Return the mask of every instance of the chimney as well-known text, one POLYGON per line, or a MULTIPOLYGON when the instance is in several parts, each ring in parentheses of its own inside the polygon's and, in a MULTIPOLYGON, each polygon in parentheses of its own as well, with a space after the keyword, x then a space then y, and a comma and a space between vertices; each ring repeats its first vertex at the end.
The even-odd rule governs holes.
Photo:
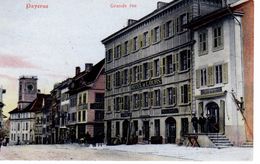
POLYGON ((85 63, 85 72, 90 72, 92 70, 93 64, 91 63, 85 63))
POLYGON ((80 74, 80 67, 76 67, 75 70, 75 75, 78 76, 76 75, 80 74))
POLYGON ((158 1, 157 4, 157 9, 159 9, 167 5, 169 3, 158 1))
POLYGON ((132 19, 128 19, 127 22, 127 26, 129 26, 136 22, 136 20, 132 19))

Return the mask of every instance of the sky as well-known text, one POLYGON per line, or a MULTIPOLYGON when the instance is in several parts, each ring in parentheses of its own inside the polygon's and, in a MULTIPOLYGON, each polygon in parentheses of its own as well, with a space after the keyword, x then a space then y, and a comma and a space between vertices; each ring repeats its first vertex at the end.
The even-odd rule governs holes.
MULTIPOLYGON (((5 115, 17 106, 18 96, 18 82, 19 76, 26 75, 38 76, 38 88, 43 93, 49 93, 55 83, 60 82, 69 77, 73 77, 75 72, 75 67, 79 65, 83 71, 85 63, 97 63, 105 57, 105 50, 101 40, 126 26, 127 18, 139 19, 156 9, 157 0, 0 0, 0 86, 7 90, 3 100, 6 105, 3 110, 5 115), (33 5, 48 5, 48 8, 27 8, 28 4, 33 5), (112 7, 116 4, 125 4, 127 8, 118 8, 112 7)), ((164 2, 169 2, 172 0, 164 0, 164 2)))

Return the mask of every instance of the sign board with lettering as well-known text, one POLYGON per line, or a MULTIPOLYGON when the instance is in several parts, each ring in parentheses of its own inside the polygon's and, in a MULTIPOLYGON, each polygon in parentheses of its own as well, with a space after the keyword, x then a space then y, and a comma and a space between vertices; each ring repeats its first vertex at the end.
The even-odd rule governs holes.
POLYGON ((131 85, 131 90, 137 90, 143 88, 145 88, 158 85, 162 84, 162 79, 160 78, 155 78, 157 79, 153 79, 145 81, 144 81, 137 83, 131 85))

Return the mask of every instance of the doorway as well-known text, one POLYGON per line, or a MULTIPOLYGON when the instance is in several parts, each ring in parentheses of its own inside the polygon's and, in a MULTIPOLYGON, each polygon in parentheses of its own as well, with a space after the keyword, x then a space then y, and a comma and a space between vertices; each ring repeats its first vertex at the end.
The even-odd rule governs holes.
POLYGON ((150 130, 149 125, 149 121, 143 121, 143 127, 144 137, 144 141, 149 141, 150 135, 150 131, 149 133, 150 130))
POLYGON ((166 128, 166 143, 176 143, 176 120, 174 118, 170 117, 165 120, 166 128))
POLYGON ((220 120, 219 113, 219 108, 218 104, 214 102, 211 102, 206 105, 207 113, 207 118, 208 116, 207 121, 208 119, 207 124, 207 129, 209 133, 218 133, 219 131, 219 118, 220 120))

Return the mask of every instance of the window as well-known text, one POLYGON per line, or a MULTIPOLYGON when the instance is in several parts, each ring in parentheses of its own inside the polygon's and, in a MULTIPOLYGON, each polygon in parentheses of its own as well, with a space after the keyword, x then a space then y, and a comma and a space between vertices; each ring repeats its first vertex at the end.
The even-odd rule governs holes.
POLYGON ((166 29, 165 34, 166 39, 167 37, 171 37, 173 34, 173 22, 172 21, 168 21, 166 24, 165 29, 165 31, 166 29))
POLYGON ((20 131, 20 123, 18 123, 18 131, 20 131))
POLYGON ((120 72, 119 71, 115 73, 114 76, 114 85, 115 87, 119 87, 121 85, 120 82, 120 72))
POLYGON ((176 31, 176 33, 178 33, 180 32, 180 20, 178 16, 176 19, 175 27, 176 31))
POLYGON ((78 114, 78 122, 81 122, 81 111, 79 111, 78 114))
POLYGON ((107 90, 111 90, 112 89, 111 86, 111 75, 107 75, 106 78, 106 88, 107 90))
POLYGON ((159 59, 155 59, 157 60, 154 60, 154 66, 155 72, 154 70, 155 77, 159 76, 160 74, 160 66, 159 59))
POLYGON ((83 116, 82 121, 86 121, 86 111, 83 111, 83 116))
POLYGON ((79 105, 83 104, 82 103, 82 95, 80 93, 79 98, 79 105))
POLYGON ((95 93, 95 102, 104 102, 104 93, 95 93))
POLYGON ((138 94, 134 94, 133 99, 133 105, 135 109, 139 107, 139 95, 138 94))
POLYGON ((111 104, 111 99, 107 99, 107 104, 108 108, 107 106, 108 111, 111 111, 111 107, 112 109, 111 104))
POLYGON ((70 99, 70 107, 75 107, 77 102, 77 100, 76 102, 77 98, 75 94, 74 96, 71 96, 70 99))
POLYGON ((166 57, 166 73, 169 74, 174 72, 173 65, 172 55, 170 55, 166 57))
POLYGON ((148 92, 144 92, 143 94, 144 98, 144 105, 143 103, 144 107, 148 107, 148 92))
POLYGON ((223 29, 222 25, 218 25, 217 27, 213 28, 213 48, 215 49, 224 47, 223 46, 223 29))
POLYGON ((76 112, 72 113, 72 120, 73 122, 76 121, 76 113, 74 113, 76 112))
MULTIPOLYGON (((133 122, 135 131, 136 133, 138 131, 138 120, 134 120, 133 122)), ((136 135, 137 135, 138 134, 136 134, 136 135)))
POLYGON ((95 111, 95 121, 102 121, 104 118, 104 112, 102 111, 95 111))
POLYGON ((83 104, 86 104, 87 100, 86 102, 86 93, 83 93, 83 104))
POLYGON ((170 87, 172 88, 169 88, 167 89, 168 95, 167 94, 168 100, 168 105, 171 105, 176 104, 177 97, 176 92, 176 88, 170 87))
POLYGON ((160 106, 160 90, 155 90, 155 106, 160 106))
POLYGON ((124 44, 124 54, 125 52, 124 56, 125 55, 129 54, 129 50, 128 45, 129 47, 129 42, 127 40, 124 44))
POLYGON ((109 49, 106 54, 106 58, 107 62, 111 62, 113 58, 112 55, 113 57, 113 50, 111 49, 109 49))
POLYGON ((119 111, 120 109, 120 99, 121 101, 120 97, 116 97, 114 100, 114 105, 115 111, 119 111))
POLYGON ((143 66, 143 78, 144 80, 148 79, 148 63, 144 63, 143 66))
POLYGON ((186 70, 190 68, 190 61, 191 63, 190 58, 191 58, 190 55, 190 51, 188 50, 183 50, 185 51, 181 51, 180 54, 180 71, 182 71, 186 70))
POLYGON ((160 39, 160 32, 159 27, 156 27, 154 30, 154 41, 155 43, 159 41, 160 39))
POLYGON ((116 136, 119 136, 120 134, 120 122, 116 122, 116 136))
POLYGON ((155 126, 155 136, 160 136, 160 120, 158 119, 156 119, 154 124, 155 126))
POLYGON ((180 31, 183 31, 188 30, 182 26, 188 23, 189 15, 190 14, 186 13, 180 16, 180 31))
POLYGON ((29 140, 28 135, 29 134, 25 134, 26 136, 26 140, 29 140))
POLYGON ((201 83, 201 86, 206 86, 207 84, 207 72, 206 68, 202 69, 200 71, 201 77, 200 75, 201 81, 200 79, 201 83))
POLYGON ((68 121, 70 121, 71 117, 70 119, 71 115, 70 112, 69 114, 68 112, 68 121))
POLYGON ((215 80, 216 84, 222 83, 222 65, 219 65, 215 66, 215 80))
POLYGON ((117 59, 121 57, 121 45, 118 45, 115 49, 115 59, 117 59))
POLYGON ((190 93, 190 85, 186 84, 185 84, 181 86, 181 103, 184 104, 189 103, 191 97, 189 96, 191 96, 190 93))
POLYGON ((123 72, 123 73, 122 77, 123 75, 122 80, 123 78, 122 84, 125 85, 128 83, 128 69, 125 69, 123 72))
POLYGON ((136 51, 137 49, 137 38, 136 36, 133 40, 133 51, 136 51))
POLYGON ((28 123, 26 121, 26 130, 28 130, 28 123))
POLYGON ((124 101, 123 99, 124 104, 123 107, 124 105, 124 110, 125 110, 129 111, 130 109, 130 103, 129 96, 124 96, 124 101))
POLYGON ((144 47, 148 46, 149 42, 148 32, 145 32, 143 35, 143 47, 144 47))
POLYGON ((199 50, 200 54, 204 54, 207 53, 208 49, 208 36, 207 31, 203 31, 205 32, 201 32, 199 35, 199 50))

